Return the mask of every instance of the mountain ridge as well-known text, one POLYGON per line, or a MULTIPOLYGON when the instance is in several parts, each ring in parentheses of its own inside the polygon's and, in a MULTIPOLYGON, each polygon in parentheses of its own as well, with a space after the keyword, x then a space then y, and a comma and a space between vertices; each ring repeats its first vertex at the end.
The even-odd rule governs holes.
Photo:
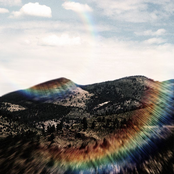
POLYGON ((58 170, 56 173, 77 173, 76 169, 71 170, 71 166, 64 169, 64 162, 72 161, 77 158, 89 161, 90 170, 94 167, 93 174, 97 170, 94 164, 93 157, 99 161, 98 168, 106 165, 105 161, 98 152, 102 152, 109 162, 112 156, 118 165, 121 161, 126 165, 121 173, 127 173, 129 168, 130 173, 140 173, 150 171, 154 173, 159 173, 159 165, 161 173, 170 173, 173 169, 173 154, 174 102, 174 89, 173 80, 162 82, 155 81, 143 76, 132 76, 110 81, 88 85, 79 85, 66 78, 62 78, 49 81, 39 84, 24 90, 17 91, 7 94, 0 98, 0 154, 1 158, 0 169, 1 173, 16 173, 20 170, 20 173, 36 173, 36 168, 38 173, 53 173, 58 170), (129 154, 133 154, 135 161, 125 158, 125 153, 124 148, 129 154), (117 153, 120 148, 122 153, 114 154, 113 149, 117 153), (113 156, 108 155, 108 152, 112 152, 113 156), (54 162, 55 156, 59 163, 54 162))
POLYGON ((75 83, 71 80, 67 78, 63 77, 58 78, 54 79, 39 83, 28 88, 10 92, 5 94, 0 97, 0 98, 11 93, 18 92, 18 91, 20 92, 26 90, 38 90, 44 86, 48 85, 49 86, 51 87, 55 85, 61 84, 68 83, 68 82, 73 84, 79 87, 80 87, 84 88, 83 87, 95 85, 109 83, 117 82, 121 80, 131 79, 135 78, 138 79, 136 78, 147 80, 154 82, 165 83, 167 82, 174 83, 174 79, 170 79, 165 81, 158 82, 160 81, 154 81, 154 80, 142 75, 137 75, 133 76, 129 76, 123 77, 118 79, 105 81, 91 84, 82 85, 75 83))
MULTIPOLYGON (((14 104, 18 104, 25 108, 26 103, 31 102, 49 103, 51 104, 64 106, 66 107, 77 108, 77 110, 82 110, 83 113, 87 113, 97 115, 113 114, 132 110, 148 106, 155 102, 160 103, 161 101, 158 95, 162 92, 164 96, 173 95, 173 80, 162 82, 155 81, 151 79, 144 76, 131 76, 109 81, 87 85, 79 85, 68 79, 63 77, 41 83, 24 90, 17 91, 4 95, 0 98, 0 102, 6 102, 14 104)), ((76 114, 79 115, 79 113, 76 114)))

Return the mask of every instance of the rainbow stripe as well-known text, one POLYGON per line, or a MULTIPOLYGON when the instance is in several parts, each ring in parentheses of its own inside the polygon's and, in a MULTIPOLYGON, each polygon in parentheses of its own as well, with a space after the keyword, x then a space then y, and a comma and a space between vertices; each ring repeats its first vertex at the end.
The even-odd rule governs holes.
MULTIPOLYGON (((80 73, 80 77, 83 78, 85 74, 89 75, 89 69, 91 69, 91 67, 95 67, 97 62, 98 62, 99 57, 97 56, 100 51, 101 51, 98 46, 99 39, 98 35, 99 37, 98 31, 95 24, 95 21, 92 14, 94 12, 82 11, 76 11, 77 14, 81 20, 83 24, 85 29, 86 29, 88 40, 84 42, 88 42, 86 49, 87 48, 88 48, 88 52, 87 50, 89 56, 88 57, 84 59, 85 63, 85 67, 84 67, 82 72, 80 73)), ((74 2, 73 0, 69 0, 69 2, 74 2)))
POLYGON ((58 79, 52 80, 32 87, 28 89, 21 91, 30 98, 36 98, 38 97, 40 101, 41 99, 41 97, 47 99, 53 99, 57 97, 62 98, 64 98, 67 93, 69 93, 76 89, 77 87, 71 80, 64 78, 60 78, 58 79))
MULTIPOLYGON (((93 26, 95 26, 94 23, 95 23, 93 18, 91 14, 92 12, 85 11, 85 10, 83 11, 79 10, 81 11, 76 11, 76 12, 81 19, 86 28, 87 32, 90 33, 90 34, 93 38, 95 40, 97 35, 98 35, 96 28, 93 26)), ((69 0, 69 2, 73 3, 77 3, 73 1, 74 0, 69 0)))
POLYGON ((160 126, 169 125, 171 120, 171 114, 174 110, 171 104, 173 101, 173 96, 174 86, 166 84, 162 84, 157 86, 156 87, 156 92, 149 94, 144 94, 144 100, 150 100, 151 104, 145 108, 138 110, 134 111, 134 118, 136 122, 136 126, 132 126, 119 132, 112 133, 104 140, 99 141, 95 144, 88 145, 85 149, 81 149, 78 147, 63 148, 53 147, 48 148, 44 146, 40 146, 39 151, 39 156, 41 160, 45 160, 45 164, 52 160, 54 165, 48 167, 48 171, 55 173, 89 174, 96 173, 119 173, 124 167, 137 164, 149 157, 152 154, 158 152, 160 143, 170 135, 170 131, 160 126), (158 103, 160 99, 164 103, 159 105, 158 103))

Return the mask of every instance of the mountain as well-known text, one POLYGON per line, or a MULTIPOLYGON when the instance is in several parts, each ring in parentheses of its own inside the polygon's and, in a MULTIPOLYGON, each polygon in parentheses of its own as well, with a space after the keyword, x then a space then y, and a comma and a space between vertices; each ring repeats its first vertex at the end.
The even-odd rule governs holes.
POLYGON ((163 98, 168 98, 169 96, 172 101, 173 91, 173 79, 165 82, 158 82, 143 76, 131 76, 112 81, 100 83, 89 85, 80 85, 76 84, 70 80, 65 78, 61 78, 42 83, 27 89, 14 92, 5 95, 0 98, 0 102, 5 102, 13 104, 17 104, 21 107, 27 107, 29 103, 35 102, 42 103, 49 103, 57 106, 58 105, 71 108, 71 110, 79 110, 81 113, 99 115, 111 114, 123 112, 145 107, 154 103, 159 103, 163 102, 160 95, 163 95, 163 98))
POLYGON ((65 78, 61 78, 45 82, 26 89, 13 92, 0 97, 0 173, 58 173, 63 174, 70 173, 74 174, 87 173, 138 173, 169 173, 174 172, 173 166, 174 154, 173 148, 174 144, 174 80, 170 80, 162 82, 155 81, 144 76, 132 76, 110 81, 88 85, 79 85, 70 80, 65 78))
POLYGON ((103 116, 124 113, 129 111, 133 111, 138 109, 150 107, 158 107, 162 109, 170 107, 171 113, 173 110, 174 102, 174 89, 173 80, 162 82, 155 81, 144 76, 132 76, 123 78, 117 80, 88 85, 79 85, 66 78, 61 78, 45 82, 34 86, 27 89, 13 92, 5 95, 0 98, 0 113, 7 115, 14 120, 18 120, 32 125, 37 122, 39 125, 41 128, 41 123, 38 123, 40 121, 42 122, 48 120, 55 119, 59 120, 63 119, 74 119, 78 122, 85 117, 90 118, 90 117, 103 116))

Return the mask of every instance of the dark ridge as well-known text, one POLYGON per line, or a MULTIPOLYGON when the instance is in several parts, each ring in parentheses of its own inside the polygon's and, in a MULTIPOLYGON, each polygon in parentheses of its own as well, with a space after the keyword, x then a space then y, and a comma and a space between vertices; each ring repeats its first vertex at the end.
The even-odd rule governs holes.
MULTIPOLYGON (((32 100, 34 96, 35 97, 34 93, 31 92, 34 90, 41 90, 41 92, 44 88, 47 89, 54 87, 56 88, 69 82, 70 82, 72 87, 73 87, 77 86, 70 80, 62 77, 60 78, 44 82, 31 87, 27 89, 21 90, 17 91, 11 92, 0 97, 0 102, 7 102, 18 103, 24 100, 26 101, 27 100, 32 100), (27 94, 26 90, 31 94, 29 95, 27 95, 27 94)), ((40 95, 42 95, 45 93, 43 92, 44 93, 40 95)))
POLYGON ((87 85, 78 85, 74 83, 70 80, 66 78, 63 77, 38 84, 25 90, 21 90, 9 93, 4 95, 0 97, 0 102, 13 102, 17 103, 30 100, 37 98, 36 100, 41 101, 42 99, 42 102, 53 99, 54 100, 58 100, 61 96, 62 98, 69 95, 77 86, 87 91, 92 94, 96 94, 91 99, 91 101, 88 101, 87 105, 92 107, 89 107, 91 110, 93 105, 97 105, 103 102, 110 101, 115 103, 120 101, 128 97, 138 101, 145 91, 150 90, 151 86, 148 85, 157 83, 166 84, 174 83, 174 80, 172 79, 168 81, 161 82, 155 81, 151 79, 141 75, 140 76, 136 75, 137 76, 131 76, 118 79, 111 81, 109 81, 98 83, 87 85), (58 92, 57 94, 57 89, 60 87, 62 88, 62 93, 60 97, 58 92))
MULTIPOLYGON (((36 90, 39 89, 44 88, 42 87, 48 86, 50 87, 55 85, 64 84, 70 82, 72 83, 72 85, 80 87, 85 90, 86 90, 86 88, 93 86, 101 85, 109 83, 113 83, 118 82, 124 80, 129 80, 127 79, 131 80, 137 78, 141 78, 145 80, 148 80, 153 82, 155 81, 144 76, 140 76, 136 75, 137 76, 131 76, 118 79, 114 80, 107 81, 99 83, 90 84, 84 85, 77 84, 68 79, 63 77, 56 79, 44 82, 33 86, 28 88, 29 90, 36 89, 36 90)), ((13 97, 22 98, 26 96, 23 94, 25 90, 20 90, 18 91, 11 92, 9 93, 4 95, 3 94, 0 98, 1 101, 1 97, 3 97, 2 98, 11 96, 13 97)))
POLYGON ((115 80, 111 80, 103 82, 96 83, 92 84, 82 85, 77 85, 83 89, 87 89, 85 87, 95 86, 100 85, 102 85, 110 83, 120 82, 126 80, 130 80, 139 79, 148 80, 152 82, 156 82, 154 80, 142 75, 137 75, 133 76, 129 76, 121 78, 115 80))
POLYGON ((24 100, 26 100, 26 96, 24 92, 24 90, 20 90, 18 91, 12 92, 4 95, 1 97, 0 98, 0 102, 10 102, 8 101, 12 102, 16 102, 24 100))

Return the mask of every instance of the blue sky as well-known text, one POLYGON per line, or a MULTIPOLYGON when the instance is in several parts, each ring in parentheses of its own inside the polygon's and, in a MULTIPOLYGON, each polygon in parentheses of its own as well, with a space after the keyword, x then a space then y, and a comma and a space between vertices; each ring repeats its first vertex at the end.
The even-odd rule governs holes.
POLYGON ((81 0, 77 1, 55 0, 30 1, 22 0, 0 0, 0 95, 16 90, 26 88, 45 81, 62 77, 66 77, 79 84, 89 84, 108 80, 112 80, 131 75, 144 75, 155 80, 161 81, 169 79, 173 79, 174 69, 173 67, 174 63, 174 36, 173 32, 174 20, 174 0, 102 0, 98 1, 94 0, 81 0))

